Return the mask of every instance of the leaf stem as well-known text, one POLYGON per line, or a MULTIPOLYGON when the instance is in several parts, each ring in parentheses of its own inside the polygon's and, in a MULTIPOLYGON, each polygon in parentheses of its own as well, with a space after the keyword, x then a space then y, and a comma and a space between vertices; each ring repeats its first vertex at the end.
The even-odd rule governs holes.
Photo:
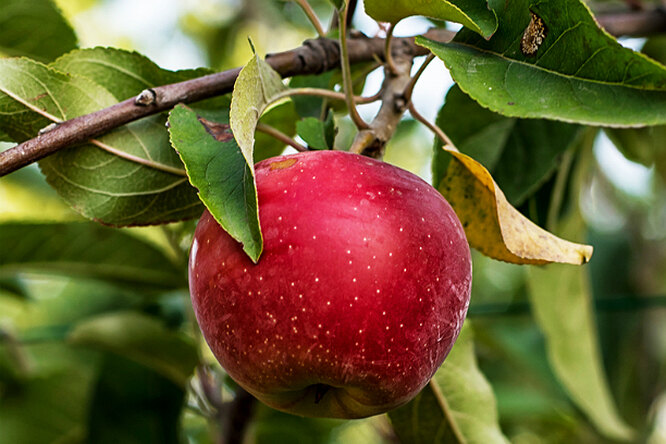
POLYGON ((275 138, 276 139, 292 147, 300 152, 305 152, 309 151, 308 148, 300 144, 290 137, 273 127, 263 123, 258 123, 256 127, 257 130, 275 138))
POLYGON ((326 33, 322 26, 320 21, 316 15, 316 14, 307 0, 295 0, 298 4, 303 10, 310 21, 315 28, 317 33, 320 37, 325 37, 326 33))
POLYGON ((340 58, 343 83, 343 88, 350 117, 358 129, 369 129, 368 125, 361 117, 358 113, 354 100, 353 87, 347 42, 347 19, 349 3, 345 1, 345 5, 339 13, 339 30, 340 58))
POLYGON ((391 75, 396 75, 398 72, 397 68, 395 65, 392 54, 391 46, 393 34, 397 22, 391 24, 388 29, 386 34, 384 51, 385 59, 387 67, 387 72, 391 75))
POLYGON ((434 54, 430 53, 421 65, 413 77, 412 77, 410 82, 405 90, 404 94, 405 100, 411 101, 414 89, 416 84, 427 67, 431 61, 435 58, 434 54))
POLYGON ((553 231, 555 230, 560 213, 566 189, 567 181, 574 157, 574 150, 570 148, 564 152, 556 178, 552 193, 545 226, 548 231, 553 231))
POLYGON ((448 136, 436 125, 429 121, 416 110, 414 106, 413 102, 410 101, 408 107, 410 113, 415 119, 423 124, 430 130, 442 141, 447 149, 452 151, 459 152, 455 146, 448 136))
MULTIPOLYGON (((299 88, 288 89, 278 94, 273 97, 273 102, 277 101, 286 97, 297 95, 303 95, 323 97, 329 99, 346 101, 347 99, 346 94, 322 88, 303 87, 299 88)), ((354 103, 364 104, 373 102, 379 100, 381 92, 369 97, 353 96, 354 103)))

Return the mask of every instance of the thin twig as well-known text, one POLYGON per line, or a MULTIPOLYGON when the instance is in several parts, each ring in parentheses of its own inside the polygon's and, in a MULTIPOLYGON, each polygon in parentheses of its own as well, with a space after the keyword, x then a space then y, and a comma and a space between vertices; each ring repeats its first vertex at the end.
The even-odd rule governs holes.
POLYGON ((322 26, 320 21, 316 15, 316 14, 307 0, 295 0, 298 4, 303 10, 310 21, 315 28, 317 32, 320 37, 325 37, 326 33, 322 26))
MULTIPOLYGON (((347 98, 345 94, 340 92, 320 88, 308 87, 303 87, 301 88, 291 88, 272 96, 272 101, 275 102, 286 97, 302 95, 322 97, 328 99, 345 101, 347 98)), ((358 104, 365 104, 374 102, 380 98, 380 94, 376 94, 368 97, 358 96, 353 96, 354 102, 358 104)))
POLYGON ((386 34, 384 54, 387 67, 387 72, 391 75, 397 75, 397 69, 393 60, 391 46, 393 35, 394 30, 397 22, 391 24, 388 29, 386 34))
POLYGON ((300 144, 290 137, 277 129, 269 125, 262 123, 258 123, 256 127, 257 131, 264 133, 292 147, 300 152, 304 152, 308 151, 308 148, 300 144))
POLYGON ((412 78, 409 84, 404 92, 405 99, 411 101, 412 96, 414 88, 416 84, 427 67, 431 61, 435 58, 434 54, 429 54, 412 78))
POLYGON ((354 101, 353 90, 353 85, 350 64, 348 54, 347 35, 347 25, 346 21, 349 7, 349 3, 345 3, 344 7, 339 14, 339 22, 340 26, 339 35, 339 42, 341 54, 341 61, 340 59, 343 83, 343 89, 346 97, 346 101, 350 117, 358 129, 365 129, 369 128, 367 123, 363 120, 359 114, 354 101))
POLYGON ((431 122, 418 112, 415 108, 413 102, 410 101, 408 107, 410 113, 415 119, 423 124, 430 130, 434 133, 436 137, 437 137, 444 142, 444 144, 448 150, 459 152, 455 146, 448 136, 437 126, 431 122))

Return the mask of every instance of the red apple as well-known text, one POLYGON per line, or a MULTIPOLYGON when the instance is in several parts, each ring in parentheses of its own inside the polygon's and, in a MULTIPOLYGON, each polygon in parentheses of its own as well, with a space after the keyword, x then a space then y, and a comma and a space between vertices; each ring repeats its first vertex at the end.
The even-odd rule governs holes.
POLYGON ((256 165, 260 220, 264 237, 264 252, 255 266, 238 245, 206 211, 197 226, 190 257, 189 282, 195 312, 204 336, 217 359, 235 381, 266 404, 277 409, 305 416, 360 418, 388 411, 410 400, 427 384, 450 350, 459 333, 468 307, 471 282, 470 252, 462 226, 447 201, 435 189, 411 173, 379 161, 339 151, 322 151, 271 158, 256 165))

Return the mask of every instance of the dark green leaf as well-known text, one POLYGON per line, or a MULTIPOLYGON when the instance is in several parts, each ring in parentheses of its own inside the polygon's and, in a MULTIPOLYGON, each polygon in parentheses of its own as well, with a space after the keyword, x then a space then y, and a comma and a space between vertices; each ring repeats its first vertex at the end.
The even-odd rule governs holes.
POLYGON ((552 0, 539 2, 532 0, 518 0, 507 3, 503 11, 498 11, 500 25, 494 36, 488 42, 471 32, 463 30, 452 43, 439 43, 418 37, 418 43, 430 49, 445 62, 455 80, 463 90, 483 106, 501 114, 514 117, 544 118, 595 125, 620 126, 654 125, 666 122, 666 68, 641 55, 623 47, 598 27, 588 8, 578 0, 552 0))
POLYGON ((332 113, 329 113, 326 121, 322 121, 313 117, 309 117, 297 122, 297 133, 308 145, 311 148, 322 150, 328 149, 332 149, 335 136, 335 130, 332 113))
POLYGON ((490 9, 486 1, 476 0, 423 0, 419 1, 401 0, 367 0, 363 3, 367 14, 378 21, 395 23, 403 18, 415 15, 421 15, 440 20, 458 22, 486 38, 490 38, 497 28, 497 19, 494 13, 490 9))
POLYGON ((106 314, 80 322, 69 333, 67 338, 70 344, 81 346, 98 350, 109 351, 141 364, 169 379, 179 386, 184 387, 198 362, 198 358, 195 344, 181 333, 169 330, 156 319, 130 311, 106 314))
POLYGON ((243 248, 253 261, 257 261, 263 248, 263 243, 258 214, 257 192, 253 175, 227 124, 213 122, 197 116, 195 112, 180 104, 170 114, 169 121, 172 144, 181 157, 185 165, 191 182, 199 191, 199 196, 215 218, 229 234, 243 244, 243 248))
MULTIPOLYGON (((559 162, 560 155, 575 143, 580 132, 579 126, 562 122, 531 119, 518 119, 503 116, 482 107, 461 91, 459 87, 453 86, 447 95, 445 103, 438 116, 437 123, 451 139, 458 149, 478 161, 489 170, 509 201, 514 205, 520 205, 553 173, 559 162)), ((437 142, 435 146, 435 160, 433 164, 434 182, 438 186, 446 170, 450 156, 441 148, 442 144, 437 142)))
POLYGON ((3 0, 0 10, 0 52, 10 56, 25 56, 42 61, 49 61, 76 47, 76 36, 73 30, 61 14, 58 8, 52 0, 3 0))
POLYGON ((86 442, 101 444, 178 444, 179 419, 185 395, 183 388, 157 373, 143 366, 117 356, 107 355, 102 362, 100 374, 92 393, 89 416, 88 432, 86 442))
POLYGON ((105 227, 92 223, 63 223, 45 224, 5 223, 0 225, 0 243, 3 247, 0 251, 0 272, 37 271, 91 278, 98 278, 137 285, 147 285, 151 287, 170 288, 186 286, 184 272, 173 264, 164 254, 151 245, 120 230, 105 227))

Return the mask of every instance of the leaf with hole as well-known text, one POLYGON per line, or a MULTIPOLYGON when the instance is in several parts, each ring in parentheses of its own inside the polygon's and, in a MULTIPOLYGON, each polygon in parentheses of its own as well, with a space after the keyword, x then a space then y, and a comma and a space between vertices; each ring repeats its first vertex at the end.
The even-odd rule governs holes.
POLYGON ((531 0, 517 0, 507 3, 502 10, 498 7, 499 29, 488 42, 474 33, 462 30, 451 43, 439 43, 418 36, 417 43, 427 48, 444 61, 460 88, 483 106, 509 117, 543 118, 594 125, 626 127, 666 123, 666 68, 640 54, 625 48, 599 27, 586 5, 578 0, 539 1, 531 0))
POLYGON ((169 121, 171 142, 185 165, 190 182, 199 190, 199 196, 213 216, 230 235, 243 244, 244 250, 253 261, 257 262, 263 248, 263 242, 259 221, 256 185, 251 171, 227 123, 215 122, 199 116, 192 110, 182 105, 177 105, 170 114, 169 121))

